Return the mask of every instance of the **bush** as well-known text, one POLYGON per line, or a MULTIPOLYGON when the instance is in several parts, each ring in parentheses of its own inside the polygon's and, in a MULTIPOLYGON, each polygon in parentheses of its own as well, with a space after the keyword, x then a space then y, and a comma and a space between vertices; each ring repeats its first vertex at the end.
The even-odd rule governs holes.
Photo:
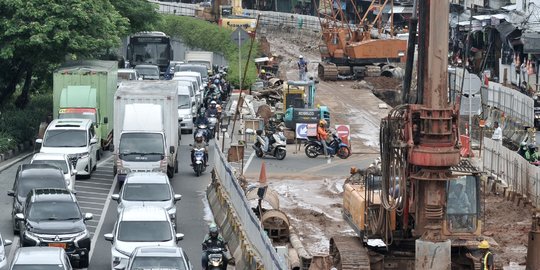
MULTIPOLYGON (((228 80, 235 85, 239 86, 238 55, 238 50, 237 46, 231 39, 232 30, 221 27, 217 25, 200 19, 183 16, 167 15, 162 15, 164 16, 159 29, 171 36, 175 36, 181 38, 184 43, 188 46, 214 52, 219 52, 224 55, 229 65, 228 80)), ((255 42, 252 52, 250 62, 244 82, 244 85, 251 85, 256 81, 257 75, 254 59, 258 53, 259 47, 258 42, 255 42)), ((250 42, 246 42, 241 48, 242 58, 242 77, 244 76, 243 72, 249 52, 250 42)))
POLYGON ((12 149, 18 144, 27 141, 33 141, 37 135, 40 122, 48 115, 52 115, 52 108, 53 104, 52 97, 52 93, 48 93, 44 94, 36 94, 31 96, 30 102, 25 109, 21 110, 16 108, 11 105, 7 105, 2 109, 2 113, 0 115, 0 147, 0 153, 10 149, 12 149))

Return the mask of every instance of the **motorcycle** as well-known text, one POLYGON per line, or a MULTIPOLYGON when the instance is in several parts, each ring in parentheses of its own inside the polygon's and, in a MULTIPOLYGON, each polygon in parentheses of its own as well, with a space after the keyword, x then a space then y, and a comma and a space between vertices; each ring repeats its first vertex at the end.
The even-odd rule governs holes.
POLYGON ((210 136, 210 132, 207 125, 205 124, 198 124, 193 136, 194 139, 194 141, 198 134, 200 134, 204 138, 205 142, 209 142, 210 136))
POLYGON ((225 250, 223 248, 215 247, 207 249, 208 263, 207 270, 219 270, 223 269, 223 258, 225 250))
POLYGON ((197 177, 198 177, 206 170, 205 161, 205 149, 203 148, 195 148, 193 149, 194 153, 194 164, 192 164, 194 172, 195 172, 197 177))
MULTIPOLYGON (((272 156, 279 160, 283 160, 286 156, 286 139, 282 131, 275 133, 269 133, 266 135, 268 139, 268 143, 269 145, 266 152, 263 150, 266 142, 262 135, 262 130, 257 130, 256 133, 257 137, 255 142, 252 147, 255 151, 257 157, 261 158, 264 156, 272 156)), ((253 130, 247 128, 246 133, 249 134, 253 134, 253 130)))
MULTIPOLYGON (((337 155, 339 158, 344 159, 348 158, 351 154, 351 151, 348 145, 342 142, 341 138, 340 138, 334 133, 332 133, 332 141, 329 143, 327 145, 329 149, 327 149, 329 155, 337 155)), ((305 143, 305 153, 307 157, 311 158, 315 158, 319 155, 325 155, 324 148, 321 142, 315 138, 310 137, 305 143)))
POLYGON ((212 139, 214 136, 215 132, 215 128, 218 121, 217 116, 214 114, 210 114, 207 118, 209 123, 209 127, 208 125, 209 131, 209 139, 212 139))

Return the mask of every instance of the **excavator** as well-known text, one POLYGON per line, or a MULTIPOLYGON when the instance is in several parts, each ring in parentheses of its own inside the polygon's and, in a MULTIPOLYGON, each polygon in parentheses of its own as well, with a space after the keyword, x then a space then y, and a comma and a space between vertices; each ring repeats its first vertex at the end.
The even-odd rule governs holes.
POLYGON ((240 27, 247 31, 250 35, 255 32, 256 24, 256 19, 254 18, 243 16, 243 12, 241 4, 241 0, 212 0, 209 5, 202 5, 197 8, 195 13, 196 17, 212 22, 216 23, 221 26, 226 28, 233 29, 240 27))
POLYGON ((340 0, 330 1, 320 1, 319 17, 322 33, 322 39, 319 48, 322 60, 318 67, 318 77, 323 80, 335 80, 339 78, 362 78, 366 76, 378 76, 383 75, 383 71, 391 76, 396 63, 405 62, 405 53, 407 44, 406 40, 394 38, 392 19, 390 21, 390 35, 383 33, 382 18, 383 10, 389 6, 393 10, 393 0, 373 0, 365 13, 361 17, 354 0, 340 0), (353 9, 356 16, 348 20, 342 9, 333 7, 336 3, 339 8, 346 3, 342 1, 347 1, 353 9), (373 13, 377 11, 374 20, 368 21, 368 15, 373 13), (373 31, 376 24, 378 28, 373 31))
POLYGON ((381 120, 380 135, 380 158, 364 171, 356 173, 345 182, 343 197, 343 216, 355 232, 357 236, 335 236, 330 239, 330 254, 334 266, 340 270, 364 269, 381 270, 399 269, 416 270, 480 269, 480 265, 467 257, 468 253, 480 258, 478 246, 485 239, 492 247, 498 245, 493 239, 482 235, 481 172, 473 166, 469 160, 460 158, 458 134, 459 100, 453 103, 449 97, 447 68, 449 4, 445 1, 435 0, 415 0, 414 13, 409 27, 416 29, 418 23, 417 89, 414 95, 410 94, 412 71, 416 37, 409 37, 404 88, 402 95, 402 104, 392 109, 387 116, 381 120))

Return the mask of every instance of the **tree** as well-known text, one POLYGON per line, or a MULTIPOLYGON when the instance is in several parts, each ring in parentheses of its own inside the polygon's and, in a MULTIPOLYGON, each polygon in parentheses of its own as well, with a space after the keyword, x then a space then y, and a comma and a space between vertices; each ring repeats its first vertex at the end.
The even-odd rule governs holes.
POLYGON ((119 13, 124 17, 130 20, 129 21, 130 26, 129 33, 134 33, 142 31, 148 31, 152 30, 159 21, 160 17, 157 11, 158 6, 145 0, 111 0, 111 2, 119 13))
MULTIPOLYGON (((62 63, 69 54, 74 58, 90 57, 106 49, 116 47, 120 41, 119 37, 127 33, 128 20, 122 17, 108 0, 72 0, 68 1, 58 0, 0 0, 0 45, 0 68, 0 102, 4 102, 14 94, 20 82, 24 80, 20 95, 16 103, 22 109, 28 102, 28 96, 33 78, 34 70, 40 70, 44 67, 55 66, 62 63)), ((43 75, 43 71, 37 74, 43 75)))

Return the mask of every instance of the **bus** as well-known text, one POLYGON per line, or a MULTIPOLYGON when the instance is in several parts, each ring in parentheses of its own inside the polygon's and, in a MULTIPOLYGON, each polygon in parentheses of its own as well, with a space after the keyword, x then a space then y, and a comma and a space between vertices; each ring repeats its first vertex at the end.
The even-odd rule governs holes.
POLYGON ((173 60, 173 52, 171 42, 171 38, 162 32, 154 32, 140 32, 130 36, 129 39, 127 49, 127 59, 131 68, 135 67, 136 65, 145 64, 157 65, 160 69, 160 73, 164 74, 171 60, 173 60))

